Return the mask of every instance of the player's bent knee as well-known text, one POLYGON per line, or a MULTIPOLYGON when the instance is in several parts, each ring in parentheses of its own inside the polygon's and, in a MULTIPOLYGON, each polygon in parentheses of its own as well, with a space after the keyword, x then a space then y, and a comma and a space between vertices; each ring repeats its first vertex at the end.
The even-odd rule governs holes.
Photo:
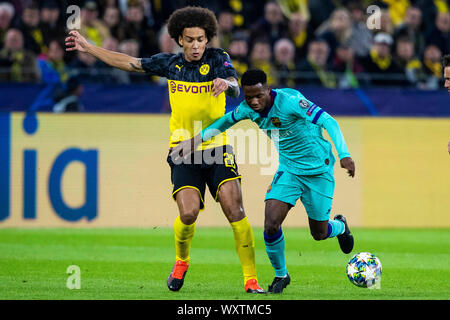
POLYGON ((266 221, 264 227, 264 232, 269 236, 274 236, 280 229, 280 224, 279 224, 274 221, 266 221))
POLYGON ((311 232, 311 234, 314 240, 318 241, 323 240, 325 240, 327 237, 327 233, 325 232, 311 232))
POLYGON ((198 216, 199 211, 197 210, 190 210, 188 211, 180 212, 180 219, 183 224, 189 225, 194 224, 198 216))
POLYGON ((245 214, 244 210, 242 206, 235 206, 237 207, 228 208, 224 209, 224 213, 230 223, 235 222, 237 222, 245 218, 245 214))

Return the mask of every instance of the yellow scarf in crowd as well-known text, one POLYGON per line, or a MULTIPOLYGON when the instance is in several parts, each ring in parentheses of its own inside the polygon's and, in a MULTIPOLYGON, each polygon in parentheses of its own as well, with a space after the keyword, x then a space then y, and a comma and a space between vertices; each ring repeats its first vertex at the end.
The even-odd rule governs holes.
POLYGON ((312 67, 316 73, 316 74, 320 80, 323 86, 327 88, 336 88, 337 86, 337 79, 334 73, 326 71, 325 69, 317 65, 309 59, 308 60, 309 62, 312 67))
POLYGON ((372 60, 380 69, 385 70, 389 68, 391 64, 391 57, 389 56, 385 58, 383 58, 379 57, 377 52, 374 48, 370 51, 370 55, 372 60))
POLYGON ((442 74, 442 66, 441 62, 434 62, 429 60, 425 60, 424 63, 427 68, 431 71, 434 76, 440 78, 442 74))
POLYGON ((305 44, 307 37, 307 33, 304 29, 304 31, 301 31, 294 39, 295 45, 297 48, 301 48, 305 44))
POLYGON ((24 59, 24 53, 21 51, 17 51, 12 54, 12 56, 13 62, 11 66, 11 72, 10 70, 11 77, 11 81, 16 82, 21 82, 23 73, 22 67, 22 63, 24 59))

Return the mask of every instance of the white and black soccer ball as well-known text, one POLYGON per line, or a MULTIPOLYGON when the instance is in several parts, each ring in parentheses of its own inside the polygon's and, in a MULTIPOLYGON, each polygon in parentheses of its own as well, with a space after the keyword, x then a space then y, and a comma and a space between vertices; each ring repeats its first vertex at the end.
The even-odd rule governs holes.
POLYGON ((348 278, 355 286, 369 288, 380 282, 381 278, 382 270, 382 266, 379 258, 372 254, 368 252, 361 252, 354 255, 349 261, 346 268, 348 278))

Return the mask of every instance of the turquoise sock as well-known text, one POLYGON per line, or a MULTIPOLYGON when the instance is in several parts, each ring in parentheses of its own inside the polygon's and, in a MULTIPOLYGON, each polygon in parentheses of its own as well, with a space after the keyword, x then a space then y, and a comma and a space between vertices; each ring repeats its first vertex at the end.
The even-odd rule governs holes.
POLYGON ((287 275, 287 272, 285 256, 285 242, 283 233, 281 228, 275 235, 271 236, 267 235, 264 231, 264 237, 266 252, 272 265, 275 270, 275 277, 283 277, 287 275))
POLYGON ((329 220, 328 223, 328 231, 327 238, 332 238, 343 233, 345 228, 345 226, 343 222, 338 220, 329 220))

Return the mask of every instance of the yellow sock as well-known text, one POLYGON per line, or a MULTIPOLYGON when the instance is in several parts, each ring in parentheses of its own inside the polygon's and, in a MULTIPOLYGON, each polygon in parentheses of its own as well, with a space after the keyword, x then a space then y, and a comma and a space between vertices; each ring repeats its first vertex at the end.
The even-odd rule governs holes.
POLYGON ((236 250, 242 266, 244 278, 244 284, 250 279, 257 279, 256 272, 256 267, 254 245, 254 237, 253 232, 247 217, 246 217, 241 220, 236 222, 232 222, 231 224, 234 234, 235 244, 236 250))
POLYGON ((189 225, 185 225, 181 220, 179 215, 175 220, 174 227, 175 240, 176 254, 176 260, 180 260, 188 263, 189 265, 190 259, 190 248, 192 239, 194 235, 195 229, 195 223, 189 225))

